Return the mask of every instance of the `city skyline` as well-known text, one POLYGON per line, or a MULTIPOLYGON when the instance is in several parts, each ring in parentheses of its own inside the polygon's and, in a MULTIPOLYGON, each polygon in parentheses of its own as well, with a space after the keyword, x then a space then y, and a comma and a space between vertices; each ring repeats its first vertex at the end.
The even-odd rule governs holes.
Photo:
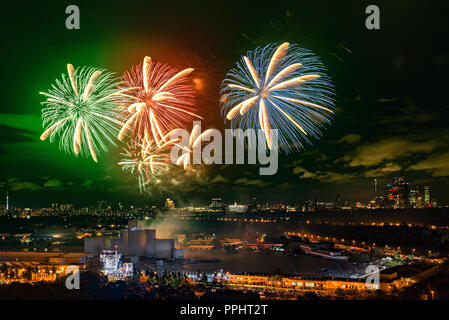
MULTIPOLYGON (((368 195, 371 191, 372 197, 367 196, 362 199, 357 198, 353 198, 349 195, 340 194, 338 191, 334 197, 325 198, 317 194, 310 194, 301 198, 280 198, 276 200, 265 200, 265 203, 271 203, 299 204, 313 199, 317 201, 318 197, 320 202, 333 202, 337 203, 343 201, 354 203, 358 202, 367 203, 374 202, 379 203, 383 200, 391 200, 398 201, 399 197, 392 198, 390 190, 397 180, 403 181, 406 186, 406 194, 402 196, 402 203, 401 207, 404 207, 404 200, 410 208, 410 201, 416 204, 417 199, 411 200, 409 197, 418 197, 418 195, 422 197, 422 203, 426 203, 427 206, 433 202, 442 205, 448 205, 447 201, 437 199, 430 191, 431 185, 419 185, 412 182, 408 181, 402 177, 393 177, 391 181, 384 179, 382 184, 377 177, 371 180, 371 189, 367 188, 365 192, 368 195), (390 199, 388 195, 390 192, 390 199)), ((7 209, 13 207, 19 208, 28 207, 38 208, 39 207, 49 207, 49 204, 57 202, 62 203, 75 203, 79 206, 91 206, 103 200, 97 199, 87 201, 80 201, 74 198, 67 198, 60 201, 51 200, 42 200, 41 204, 47 201, 47 205, 30 205, 29 201, 25 199, 14 199, 12 207, 10 200, 10 191, 7 185, 4 194, 5 193, 4 202, 0 203, 0 207, 7 209)), ((167 201, 175 202, 167 195, 161 195, 159 199, 149 201, 141 198, 136 198, 135 202, 129 199, 107 199, 111 203, 132 203, 140 205, 154 205, 163 206, 164 201, 166 207, 167 201)), ((258 198, 255 193, 247 198, 229 196, 225 197, 229 203, 237 202, 237 197, 241 203, 251 203, 254 199, 258 198)), ((195 205, 200 206, 206 204, 209 199, 198 200, 191 202, 174 195, 178 202, 186 206, 195 205)), ((216 193, 213 197, 222 199, 222 195, 216 193)))
MULTIPOLYGON (((363 205, 367 205, 372 208, 418 208, 447 206, 448 203, 440 202, 434 197, 432 197, 431 186, 426 185, 422 186, 410 183, 401 177, 394 177, 391 182, 386 182, 383 189, 383 192, 379 192, 379 183, 377 178, 372 181, 373 197, 369 200, 365 202, 359 199, 349 198, 344 198, 337 192, 335 199, 327 199, 319 198, 318 195, 300 200, 288 199, 283 199, 279 201, 267 201, 259 198, 255 195, 239 203, 243 204, 254 205, 256 201, 261 204, 275 205, 280 204, 298 206, 307 203, 311 201, 317 203, 333 203, 337 209, 342 204, 346 204, 352 206, 363 205)), ((177 208, 175 201, 169 198, 162 198, 153 202, 144 202, 140 201, 134 202, 123 199, 118 199, 106 201, 97 199, 89 203, 82 203, 74 201, 68 201, 64 202, 53 201, 44 206, 31 206, 31 208, 52 208, 56 205, 68 205, 73 206, 74 202, 76 207, 98 207, 99 203, 108 203, 114 206, 121 206, 125 203, 129 206, 141 206, 146 207, 150 206, 170 208, 177 208)), ((193 206, 202 207, 207 207, 208 200, 211 208, 215 207, 215 203, 218 201, 224 205, 238 204, 235 198, 227 198, 225 202, 218 194, 217 196, 211 199, 205 199, 201 202, 191 202, 180 200, 181 208, 185 208, 193 206)), ((6 193, 5 205, 0 204, 0 208, 23 208, 27 206, 16 205, 11 207, 9 204, 9 191, 7 188, 6 193)))

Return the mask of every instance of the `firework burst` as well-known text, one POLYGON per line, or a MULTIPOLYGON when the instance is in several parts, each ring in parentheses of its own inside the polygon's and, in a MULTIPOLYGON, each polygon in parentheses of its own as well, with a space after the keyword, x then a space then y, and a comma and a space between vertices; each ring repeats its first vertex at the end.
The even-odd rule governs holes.
POLYGON ((221 110, 231 122, 233 128, 246 128, 263 129, 267 145, 271 149, 273 144, 272 137, 272 129, 277 129, 279 133, 279 146, 284 148, 287 152, 291 150, 292 146, 298 149, 303 147, 302 140, 310 143, 309 136, 319 138, 325 123, 329 123, 334 112, 334 94, 332 82, 325 73, 325 69, 319 58, 310 51, 288 43, 284 43, 280 45, 271 45, 248 52, 228 74, 222 85, 221 110))
POLYGON ((170 152, 171 148, 178 140, 171 140, 169 136, 170 133, 162 137, 165 142, 160 144, 158 144, 153 140, 138 142, 133 139, 128 143, 127 147, 122 154, 125 157, 118 163, 124 171, 137 175, 140 192, 146 191, 146 185, 152 182, 156 182, 159 176, 167 171, 172 165, 170 152))
POLYGON ((68 77, 62 74, 62 81, 58 80, 47 93, 39 92, 47 97, 46 101, 42 102, 43 107, 42 112, 43 126, 46 128, 40 138, 43 141, 49 137, 51 143, 58 137, 60 138, 59 147, 66 152, 72 152, 76 155, 91 156, 96 163, 98 150, 107 151, 107 144, 115 145, 113 139, 116 135, 122 123, 116 116, 113 110, 121 99, 120 94, 126 91, 117 91, 116 87, 119 83, 113 78, 113 73, 88 67, 74 69, 73 65, 67 64, 68 77))
POLYGON ((164 143, 163 137, 165 133, 175 128, 182 127, 193 119, 201 117, 194 113, 192 106, 194 102, 194 91, 191 82, 187 76, 194 70, 190 68, 179 71, 165 64, 159 63, 153 63, 150 57, 145 57, 143 63, 133 67, 130 71, 125 73, 122 79, 124 84, 119 87, 123 90, 134 88, 121 96, 128 98, 127 108, 122 110, 121 114, 126 120, 118 135, 118 139, 121 140, 128 134, 131 138, 135 138, 142 141, 154 140, 157 145, 164 143))

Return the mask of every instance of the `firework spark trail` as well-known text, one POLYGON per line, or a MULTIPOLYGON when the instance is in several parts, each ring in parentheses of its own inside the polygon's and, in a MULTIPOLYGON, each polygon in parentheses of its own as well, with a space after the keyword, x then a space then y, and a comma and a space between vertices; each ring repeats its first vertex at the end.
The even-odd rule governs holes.
POLYGON ((118 163, 124 171, 128 171, 132 174, 137 174, 139 189, 141 193, 146 190, 146 185, 157 180, 159 176, 167 171, 172 165, 172 160, 170 154, 171 147, 179 141, 178 139, 170 139, 171 131, 167 135, 163 136, 164 143, 158 144, 153 140, 142 140, 142 142, 138 142, 133 139, 131 141, 124 150, 122 154, 125 157, 118 163))
MULTIPOLYGON (((231 128, 258 128, 263 130, 267 145, 271 149, 273 144, 271 131, 276 128, 279 132, 279 146, 284 148, 288 152, 293 148, 299 149, 303 147, 303 141, 310 143, 309 136, 318 139, 325 124, 330 122, 335 109, 334 90, 331 80, 325 73, 325 68, 319 58, 310 51, 288 43, 278 45, 271 45, 248 52, 228 74, 226 79, 222 82, 221 95, 221 110, 231 122, 231 128)), ((254 144, 255 140, 249 143, 254 144)))
POLYGON ((119 88, 128 89, 135 88, 120 96, 127 99, 128 108, 123 108, 120 115, 126 119, 118 135, 118 139, 121 140, 127 135, 134 139, 143 140, 153 139, 158 146, 165 141, 163 138, 166 132, 176 128, 183 127, 194 118, 198 118, 203 119, 199 115, 195 114, 192 107, 194 102, 194 93, 192 84, 187 76, 194 70, 190 68, 179 71, 165 64, 152 62, 151 57, 145 57, 144 62, 134 67, 123 75, 123 85, 119 88))
POLYGON ((120 95, 125 91, 115 88, 121 83, 113 78, 113 73, 88 67, 74 69, 73 65, 67 64, 68 77, 63 73, 62 81, 58 80, 48 92, 39 92, 47 97, 46 101, 42 102, 43 107, 42 111, 43 125, 46 129, 39 138, 43 141, 49 137, 52 143, 58 136, 60 140, 59 147, 66 152, 72 152, 76 155, 91 156, 96 163, 99 150, 107 151, 107 144, 115 145, 113 138, 117 133, 122 123, 117 117, 114 109, 123 99, 120 95))

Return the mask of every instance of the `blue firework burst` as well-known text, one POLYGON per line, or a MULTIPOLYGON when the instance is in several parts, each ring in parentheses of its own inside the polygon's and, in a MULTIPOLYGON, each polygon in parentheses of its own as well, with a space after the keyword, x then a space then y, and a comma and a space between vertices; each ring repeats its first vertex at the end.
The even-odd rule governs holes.
MULTIPOLYGON (((304 142, 310 143, 315 139, 319 139, 326 124, 330 123, 335 110, 334 88, 331 79, 326 73, 326 69, 320 59, 312 51, 287 43, 281 45, 273 44, 250 51, 236 63, 236 67, 230 70, 221 87, 221 111, 231 123, 233 129, 245 129, 249 128, 262 130, 268 147, 272 150, 273 142, 273 129, 278 130, 279 146, 287 152, 295 148, 299 150, 304 147, 304 142)), ((249 141, 250 145, 256 141, 249 141)))

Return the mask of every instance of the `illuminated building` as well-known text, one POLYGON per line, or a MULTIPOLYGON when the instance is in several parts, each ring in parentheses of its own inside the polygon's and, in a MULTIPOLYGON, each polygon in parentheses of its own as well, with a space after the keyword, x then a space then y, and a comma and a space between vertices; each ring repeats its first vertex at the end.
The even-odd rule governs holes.
POLYGON ((377 179, 374 179, 374 198, 372 198, 376 201, 378 197, 378 183, 377 179))
POLYGON ((294 292, 320 292, 331 295, 334 294, 337 289, 358 290, 367 290, 366 283, 361 281, 339 280, 331 280, 325 279, 321 280, 313 279, 307 279, 300 277, 272 277, 264 276, 232 275, 227 275, 227 283, 231 286, 268 289, 275 290, 280 290, 294 292))
POLYGON ((100 260, 103 264, 103 270, 105 274, 110 275, 116 275, 118 272, 121 255, 116 251, 118 250, 103 250, 101 255, 100 256, 100 260))
POLYGON ((0 264, 0 284, 4 284, 16 282, 25 283, 31 283, 43 281, 50 282, 54 281, 59 277, 66 277, 66 270, 69 265, 76 265, 82 268, 81 264, 86 262, 86 253, 67 253, 35 252, 13 251, 8 251, 6 252, 0 252, 1 259, 0 264))
POLYGON ((423 208, 424 204, 422 194, 419 192, 418 191, 417 197, 416 208, 423 208))
POLYGON ((9 191, 7 188, 6 193, 6 209, 8 212, 9 208, 9 191))
POLYGON ((175 236, 175 245, 178 246, 182 245, 185 241, 186 239, 186 235, 184 234, 178 234, 176 235, 175 236))
POLYGON ((412 209, 413 208, 417 207, 417 203, 418 191, 416 188, 411 188, 409 192, 409 205, 412 209))
POLYGON ((174 209, 175 207, 174 201, 169 198, 167 198, 165 202, 165 208, 169 208, 174 209))
POLYGON ((317 208, 324 209, 330 209, 334 208, 335 204, 332 202, 317 202, 316 204, 317 208))
POLYGON ((246 205, 239 205, 236 201, 233 205, 229 205, 228 207, 228 211, 231 212, 243 213, 247 211, 248 210, 248 206, 246 205))
POLYGON ((64 239, 68 239, 73 238, 77 235, 76 234, 72 229, 59 227, 50 227, 46 228, 40 229, 30 234, 30 239, 33 240, 45 240, 64 239))
MULTIPOLYGON (((262 289, 302 293, 309 292, 323 293, 329 295, 336 295, 337 289, 342 290, 370 291, 372 289, 367 286, 366 275, 356 278, 319 277, 315 278, 296 276, 281 276, 231 274, 227 273, 223 278, 230 287, 262 289)), ((386 292, 391 292, 395 290, 399 290, 412 285, 427 278, 435 275, 439 266, 424 266, 397 266, 392 268, 388 268, 380 271, 380 281, 378 285, 373 284, 374 289, 379 289, 386 292), (414 270, 411 276, 410 269, 414 270)))
POLYGON ((302 211, 305 212, 312 212, 316 211, 316 207, 314 206, 314 202, 311 200, 307 200, 303 206, 302 211))
POLYGON ((355 205, 356 208, 361 209, 365 209, 369 206, 368 205, 360 202, 356 202, 355 205))
POLYGON ((73 204, 61 204, 60 206, 60 210, 63 211, 68 211, 73 210, 74 207, 73 204))
POLYGON ((128 277, 132 276, 133 272, 133 263, 123 263, 121 267, 117 270, 117 275, 120 277, 128 277))
POLYGON ((409 186, 407 182, 405 182, 402 178, 396 177, 393 180, 392 184, 387 185, 385 195, 387 200, 393 201, 395 209, 396 208, 403 208, 405 207, 407 203, 409 186))
POLYGON ((430 186, 425 186, 424 189, 424 203, 425 207, 429 207, 431 206, 430 193, 430 186))

